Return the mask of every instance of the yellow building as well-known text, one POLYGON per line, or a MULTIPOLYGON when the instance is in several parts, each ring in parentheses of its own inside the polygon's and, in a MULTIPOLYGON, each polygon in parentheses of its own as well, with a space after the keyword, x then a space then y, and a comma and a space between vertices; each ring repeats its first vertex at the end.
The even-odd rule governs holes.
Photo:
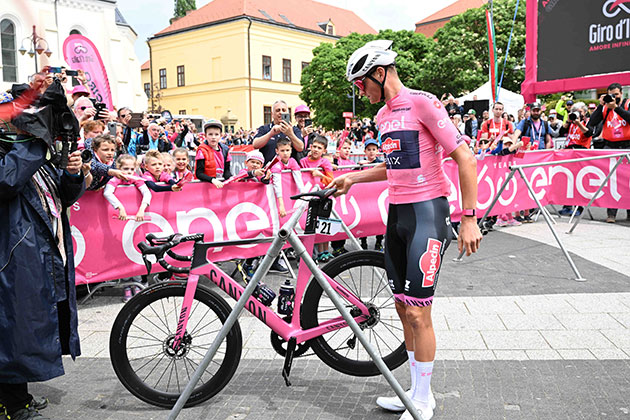
POLYGON ((332 42, 353 32, 376 33, 373 29, 351 11, 310 0, 286 0, 279 2, 268 0, 214 0, 198 10, 189 13, 149 39, 150 61, 142 66, 142 80, 149 97, 148 109, 167 109, 173 114, 203 115, 207 118, 219 118, 233 128, 255 128, 271 120, 271 106, 277 99, 283 99, 291 109, 303 102, 298 97, 301 88, 300 81, 302 70, 312 60, 312 50, 323 42, 332 42))

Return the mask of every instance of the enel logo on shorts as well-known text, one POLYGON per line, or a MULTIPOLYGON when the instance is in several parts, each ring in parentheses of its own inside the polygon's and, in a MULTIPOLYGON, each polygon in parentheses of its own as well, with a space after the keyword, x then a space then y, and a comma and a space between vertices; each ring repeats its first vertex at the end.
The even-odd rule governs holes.
POLYGON ((421 257, 419 263, 419 267, 423 275, 423 282, 422 287, 431 287, 434 285, 435 279, 441 263, 441 252, 442 242, 432 238, 428 238, 426 251, 421 257))

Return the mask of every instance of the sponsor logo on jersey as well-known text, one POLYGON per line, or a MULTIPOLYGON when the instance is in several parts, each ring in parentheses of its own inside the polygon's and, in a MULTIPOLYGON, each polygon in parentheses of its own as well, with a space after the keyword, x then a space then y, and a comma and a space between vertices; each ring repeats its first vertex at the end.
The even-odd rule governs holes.
POLYGON ((437 124, 438 128, 443 129, 447 126, 448 123, 450 123, 450 118, 448 117, 446 117, 438 121, 437 124))
POLYGON ((420 257, 419 266, 420 270, 423 274, 423 282, 422 287, 433 287, 441 264, 441 256, 442 242, 436 239, 428 238, 426 252, 420 257))
POLYGON ((400 141, 401 140, 395 139, 390 138, 392 137, 388 137, 387 139, 381 146, 383 152, 388 155, 395 151, 399 151, 401 150, 400 141))
POLYGON ((383 142, 382 146, 385 153, 385 160, 387 168, 391 170, 421 168, 420 162, 419 135, 418 131, 414 130, 401 130, 387 133, 382 136, 383 142))
POLYGON ((433 103, 434 106, 438 109, 439 109, 443 106, 442 105, 440 101, 436 99, 433 103))
POLYGON ((410 111, 411 109, 411 107, 406 107, 402 108, 398 108, 394 109, 391 111, 392 113, 397 112, 403 112, 410 111))

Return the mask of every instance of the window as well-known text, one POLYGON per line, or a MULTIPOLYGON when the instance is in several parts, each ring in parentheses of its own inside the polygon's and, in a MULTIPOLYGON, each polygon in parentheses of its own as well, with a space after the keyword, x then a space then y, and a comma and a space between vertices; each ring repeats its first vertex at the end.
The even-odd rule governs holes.
POLYGON ((0 37, 2 64, 3 82, 17 82, 17 66, 16 43, 15 26, 11 20, 3 19, 0 23, 0 37))
POLYGON ((144 91, 148 99, 149 98, 151 97, 151 92, 150 83, 144 83, 144 91))
POLYGON ((310 64, 310 62, 304 62, 304 60, 301 64, 302 71, 304 71, 310 64))
POLYGON ((165 70, 164 68, 159 70, 159 79, 160 89, 165 89, 167 88, 166 69, 165 70))
POLYGON ((283 82, 290 83, 291 83, 291 60, 289 59, 283 59, 283 82))
POLYGON ((177 85, 178 87, 183 86, 185 86, 185 80, 184 67, 183 65, 181 66, 177 66, 177 85))
POLYGON ((265 106, 263 107, 264 119, 264 124, 270 124, 272 120, 272 110, 271 106, 265 106))
POLYGON ((263 79, 267 80, 271 80, 271 57, 269 56, 263 56, 262 59, 262 69, 263 79))
POLYGON ((329 35, 335 35, 334 28, 335 27, 331 24, 328 24, 326 28, 326 33, 329 35))
POLYGON ((186 115, 186 110, 184 109, 185 110, 180 110, 178 111, 179 115, 186 115))

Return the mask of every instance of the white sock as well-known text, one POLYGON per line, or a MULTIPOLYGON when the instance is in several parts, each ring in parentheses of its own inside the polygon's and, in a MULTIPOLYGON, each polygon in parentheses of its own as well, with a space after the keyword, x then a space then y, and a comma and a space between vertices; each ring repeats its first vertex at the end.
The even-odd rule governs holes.
POLYGON ((415 388, 416 384, 416 362, 414 354, 414 351, 411 351, 407 350, 409 362, 411 381, 411 385, 410 389, 412 390, 415 388))
POLYGON ((413 388, 412 399, 421 403, 428 404, 429 399, 430 385, 433 367, 433 362, 423 362, 415 361, 416 373, 416 386, 413 388))

